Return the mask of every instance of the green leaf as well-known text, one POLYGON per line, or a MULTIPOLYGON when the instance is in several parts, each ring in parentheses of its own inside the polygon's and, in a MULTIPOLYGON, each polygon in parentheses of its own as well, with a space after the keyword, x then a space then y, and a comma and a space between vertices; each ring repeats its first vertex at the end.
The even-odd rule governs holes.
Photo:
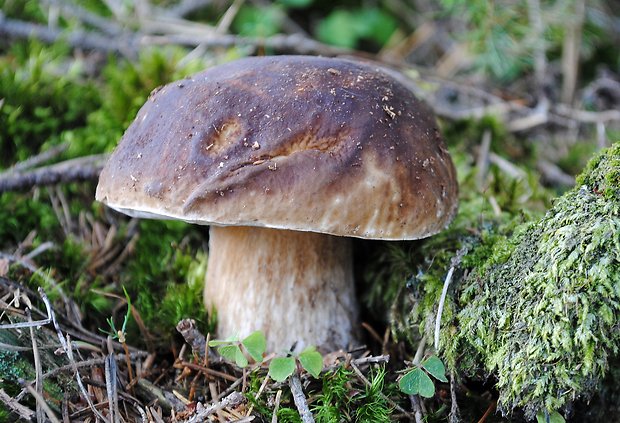
POLYGON ((212 340, 207 344, 211 347, 218 347, 224 345, 228 345, 232 342, 224 340, 223 340, 212 340))
POLYGON ((220 355, 226 359, 230 361, 236 361, 237 355, 240 350, 239 346, 235 344, 236 345, 228 345, 220 346, 217 350, 220 355))
POLYGON ((329 15, 319 22, 317 29, 317 36, 320 41, 337 46, 348 48, 354 48, 358 39, 355 16, 351 13, 345 10, 334 10, 329 15))
POLYGON ((370 39, 376 42, 380 45, 387 43, 397 27, 396 20, 378 8, 362 8, 356 14, 356 20, 358 27, 358 37, 370 39))
MULTIPOLYGON (((557 411, 553 411, 549 413, 549 418, 548 422, 551 423, 565 423, 565 420, 561 414, 560 415, 557 411)), ((547 419, 544 411, 540 410, 536 415, 537 423, 547 423, 547 419)))
POLYGON ((235 353, 235 361, 238 366, 242 368, 246 367, 248 364, 248 359, 238 346, 237 345, 237 349, 235 353))
POLYGON ((425 369, 428 373, 437 379, 443 382, 448 382, 448 381, 445 375, 445 367, 442 361, 438 357, 433 355, 429 357, 421 363, 421 367, 425 369))
POLYGON ((294 357, 277 357, 272 359, 269 367, 269 374, 271 378, 278 382, 281 382, 285 380, 294 372, 295 368, 295 361, 294 357))
POLYGON ((218 347, 222 345, 228 345, 232 344, 237 343, 239 339, 237 335, 232 335, 223 340, 219 340, 217 339, 209 341, 209 346, 212 347, 218 347))
POLYGON ((315 378, 318 378, 323 367, 323 358, 319 352, 317 352, 314 346, 310 346, 301 352, 298 357, 302 367, 315 378))
POLYGON ((284 14, 280 6, 272 4, 264 7, 256 7, 249 5, 244 5, 239 11, 233 22, 233 28, 241 35, 259 37, 267 37, 275 34, 279 32, 284 16, 284 14))
POLYGON ((399 382, 399 387, 402 392, 409 395, 419 395, 428 398, 432 397, 434 395, 435 389, 433 382, 427 374, 420 368, 416 368, 403 376, 399 382))
POLYGON ((266 349, 266 342, 265 335, 260 331, 255 331, 244 339, 243 339, 242 343, 248 352, 251 357, 257 362, 262 361, 263 354, 266 349))

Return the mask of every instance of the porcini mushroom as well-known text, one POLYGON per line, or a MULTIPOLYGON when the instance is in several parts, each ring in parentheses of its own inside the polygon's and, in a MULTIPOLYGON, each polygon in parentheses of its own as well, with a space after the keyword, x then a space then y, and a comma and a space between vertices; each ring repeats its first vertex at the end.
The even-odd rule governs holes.
POLYGON ((243 59, 216 67, 155 90, 132 123, 101 173, 96 198, 113 208, 132 216, 175 219, 211 226, 205 296, 206 305, 217 310, 219 336, 246 335, 259 328, 266 334, 269 348, 274 351, 313 344, 326 351, 346 347, 356 338, 358 309, 354 290, 351 237, 390 240, 409 240, 427 237, 446 227, 457 209, 457 185, 454 168, 431 113, 394 75, 377 66, 351 60, 298 56, 280 56, 243 59))

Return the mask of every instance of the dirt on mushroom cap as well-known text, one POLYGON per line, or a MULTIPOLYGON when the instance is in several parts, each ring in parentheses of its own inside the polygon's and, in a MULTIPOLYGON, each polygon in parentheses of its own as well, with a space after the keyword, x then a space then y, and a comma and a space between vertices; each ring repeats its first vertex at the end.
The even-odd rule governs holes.
POLYGON ((124 136, 101 175, 96 197, 111 206, 132 215, 174 218, 201 224, 250 225, 380 239, 415 239, 430 235, 444 228, 456 212, 457 192, 455 171, 431 113, 407 88, 376 66, 356 61, 299 56, 279 56, 243 59, 213 68, 154 91, 124 136))

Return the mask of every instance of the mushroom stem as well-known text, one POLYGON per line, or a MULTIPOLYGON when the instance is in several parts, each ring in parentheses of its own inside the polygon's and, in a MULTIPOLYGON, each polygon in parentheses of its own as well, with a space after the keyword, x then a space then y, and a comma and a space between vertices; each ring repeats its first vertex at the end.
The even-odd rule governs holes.
POLYGON ((256 330, 261 330, 266 334, 268 351, 277 352, 295 347, 298 351, 310 345, 316 346, 324 352, 347 348, 355 339, 355 324, 358 312, 354 289, 351 239, 315 233, 252 227, 222 227, 210 226, 209 257, 204 296, 206 307, 217 310, 219 338, 236 334, 243 337, 256 330))

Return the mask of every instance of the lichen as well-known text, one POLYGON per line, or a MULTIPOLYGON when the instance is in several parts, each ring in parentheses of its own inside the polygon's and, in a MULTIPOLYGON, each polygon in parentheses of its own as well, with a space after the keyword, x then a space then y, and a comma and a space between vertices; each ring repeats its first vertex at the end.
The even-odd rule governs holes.
POLYGON ((589 395, 609 370, 609 359, 619 351, 620 335, 615 326, 620 314, 620 142, 592 160, 578 180, 578 186, 561 197, 542 219, 519 226, 512 237, 497 242, 490 258, 463 282, 459 302, 462 308, 456 317, 459 330, 451 344, 474 350, 488 373, 496 376, 500 410, 509 411, 516 407, 523 407, 530 419, 540 410, 558 410, 579 397, 589 395))

